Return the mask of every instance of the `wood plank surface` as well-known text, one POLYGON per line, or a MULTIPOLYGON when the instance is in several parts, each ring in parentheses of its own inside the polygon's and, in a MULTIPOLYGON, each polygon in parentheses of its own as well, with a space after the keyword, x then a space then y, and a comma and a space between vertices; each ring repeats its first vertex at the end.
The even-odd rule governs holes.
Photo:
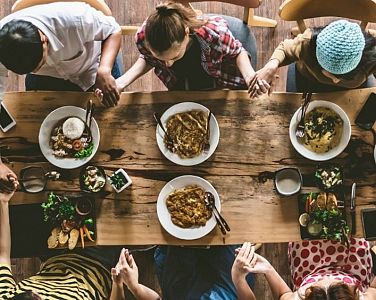
MULTIPOLYGON (((215 91, 211 92, 175 92, 123 93, 118 107, 110 109, 99 107, 95 116, 101 131, 100 148, 91 163, 102 166, 109 172, 119 167, 125 168, 134 181, 132 187, 122 194, 111 193, 103 199, 98 199, 99 207, 97 223, 99 245, 124 244, 232 244, 250 240, 257 242, 280 242, 300 240, 296 197, 282 198, 275 193, 272 180, 260 181, 264 172, 273 172, 285 166, 297 166, 306 175, 312 174, 317 164, 302 157, 293 149, 288 136, 289 121, 301 102, 301 94, 276 93, 251 101, 244 91, 215 91), (221 197, 223 214, 233 229, 224 239, 218 229, 201 239, 189 242, 176 239, 165 232, 159 224, 156 212, 156 202, 159 192, 168 181, 178 176, 187 174, 198 175, 212 183, 221 197), (154 111, 162 113, 173 104, 185 101, 194 101, 207 106, 218 120, 221 136, 219 145, 213 156, 199 166, 187 167, 175 165, 163 157, 155 142, 155 125, 152 115, 154 111)), ((84 107, 87 99, 92 98, 92 93, 49 92, 7 93, 5 99, 6 105, 17 120, 16 128, 0 137, 0 142, 9 146, 3 153, 17 171, 31 163, 43 165, 46 170, 55 169, 47 164, 39 149, 38 136, 40 124, 50 111, 63 105, 75 105, 84 107)), ((373 135, 352 125, 353 133, 349 146, 335 161, 344 165, 347 182, 358 181, 358 225, 360 225, 360 209, 375 198, 376 173, 372 153, 373 135)), ((376 89, 364 89, 352 91, 313 95, 313 99, 330 100, 340 105, 346 112, 352 122, 370 92, 376 89)), ((79 192, 78 170, 62 172, 62 181, 48 183, 48 189, 69 192, 79 192)), ((33 195, 17 192, 12 200, 12 204, 43 202, 47 198, 44 194, 33 195)), ((356 233, 361 236, 361 225, 356 233)))

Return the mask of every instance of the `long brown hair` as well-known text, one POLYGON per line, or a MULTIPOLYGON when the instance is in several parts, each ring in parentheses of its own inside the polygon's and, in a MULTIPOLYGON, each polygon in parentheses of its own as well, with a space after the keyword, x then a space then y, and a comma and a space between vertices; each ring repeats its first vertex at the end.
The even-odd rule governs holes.
POLYGON ((358 299, 356 291, 352 291, 348 285, 343 283, 338 283, 340 284, 334 284, 330 285, 328 289, 326 290, 320 287, 313 286, 307 289, 306 291, 306 295, 305 300, 354 300, 358 299))
POLYGON ((148 17, 145 28, 145 41, 147 46, 157 53, 161 53, 171 48, 174 43, 181 43, 184 39, 186 32, 186 27, 188 27, 191 34, 196 29, 200 27, 206 23, 206 21, 202 19, 198 19, 195 11, 191 8, 186 7, 180 3, 172 2, 166 2, 158 5, 153 13, 148 17))

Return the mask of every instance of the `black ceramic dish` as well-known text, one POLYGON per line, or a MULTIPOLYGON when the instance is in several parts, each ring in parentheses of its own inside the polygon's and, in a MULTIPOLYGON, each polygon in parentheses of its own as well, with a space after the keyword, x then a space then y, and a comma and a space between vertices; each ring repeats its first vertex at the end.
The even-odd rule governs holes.
POLYGON ((79 176, 80 186, 81 190, 85 192, 94 193, 100 193, 105 187, 107 181, 107 177, 104 169, 101 167, 99 166, 90 165, 83 167, 80 172, 80 178, 79 176), (93 192, 95 191, 90 190, 88 186, 84 183, 87 170, 92 167, 97 169, 99 173, 103 176, 105 181, 103 187, 102 187, 97 191, 93 192))
POLYGON ((337 164, 321 164, 317 166, 317 167, 314 175, 317 186, 321 189, 325 191, 341 191, 343 188, 344 177, 343 174, 343 170, 341 166, 337 164), (336 181, 329 186, 324 184, 321 174, 325 170, 328 174, 333 171, 336 175, 336 177, 337 181, 336 181))

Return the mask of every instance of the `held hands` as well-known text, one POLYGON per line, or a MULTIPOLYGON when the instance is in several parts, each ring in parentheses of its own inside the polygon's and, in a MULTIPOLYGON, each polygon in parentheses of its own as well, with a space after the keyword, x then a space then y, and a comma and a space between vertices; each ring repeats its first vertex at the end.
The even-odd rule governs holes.
POLYGON ((260 273, 264 274, 268 272, 272 267, 270 263, 263 257, 259 255, 255 252, 254 246, 249 242, 245 242, 241 248, 236 249, 237 255, 232 268, 232 277, 235 282, 237 279, 244 278, 249 273, 260 273))
POLYGON ((95 86, 95 92, 97 96, 106 107, 111 107, 116 106, 120 97, 116 82, 114 78, 111 74, 111 70, 109 69, 99 69, 97 75, 95 86), (99 96, 97 93, 98 89, 100 92, 99 96))
POLYGON ((115 268, 112 268, 111 271, 113 281, 118 284, 125 284, 130 291, 136 290, 139 284, 138 281, 138 268, 135 261, 132 256, 127 249, 123 248, 120 254, 119 260, 115 268))
POLYGON ((9 202, 9 201, 13 195, 19 184, 17 177, 13 171, 9 169, 6 165, 0 162, 0 202, 9 202))
POLYGON ((248 81, 246 80, 248 88, 248 92, 251 98, 255 98, 262 95, 266 93, 270 94, 275 81, 279 77, 276 75, 279 65, 279 60, 273 59, 267 63, 264 67, 256 72, 252 79, 248 81))

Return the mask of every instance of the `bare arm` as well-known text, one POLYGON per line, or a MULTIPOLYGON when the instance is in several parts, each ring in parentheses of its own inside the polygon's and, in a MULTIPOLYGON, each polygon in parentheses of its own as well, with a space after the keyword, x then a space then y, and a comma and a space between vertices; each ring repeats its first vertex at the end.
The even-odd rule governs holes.
POLYGON ((271 267, 265 274, 265 277, 272 291, 274 299, 281 299, 285 300, 294 299, 294 294, 285 282, 272 266, 271 267))
POLYGON ((123 91, 126 87, 132 83, 137 79, 146 73, 150 71, 153 67, 148 64, 147 63, 144 58, 140 57, 137 60, 127 72, 116 80, 117 86, 120 91, 123 91))
POLYGON ((112 289, 111 293, 110 300, 123 300, 127 299, 125 297, 124 288, 122 283, 118 283, 115 281, 113 281, 112 289))
POLYGON ((246 81, 251 79, 255 76, 255 72, 251 64, 250 60, 246 51, 241 51, 239 55, 236 58, 236 63, 243 77, 246 81))
POLYGON ((10 265, 11 243, 10 221, 9 218, 9 202, 15 191, 17 187, 18 183, 16 175, 6 166, 0 161, 0 262, 5 264, 10 265))
POLYGON ((102 42, 102 52, 95 85, 98 88, 103 92, 104 96, 103 101, 106 106, 112 106, 116 105, 120 97, 119 93, 117 89, 116 82, 111 73, 112 68, 121 45, 121 31, 111 34, 107 39, 102 42))
POLYGON ((157 293, 151 289, 141 284, 139 284, 136 286, 131 288, 130 286, 129 288, 130 290, 134 296, 137 300, 157 300, 161 299, 157 293))

